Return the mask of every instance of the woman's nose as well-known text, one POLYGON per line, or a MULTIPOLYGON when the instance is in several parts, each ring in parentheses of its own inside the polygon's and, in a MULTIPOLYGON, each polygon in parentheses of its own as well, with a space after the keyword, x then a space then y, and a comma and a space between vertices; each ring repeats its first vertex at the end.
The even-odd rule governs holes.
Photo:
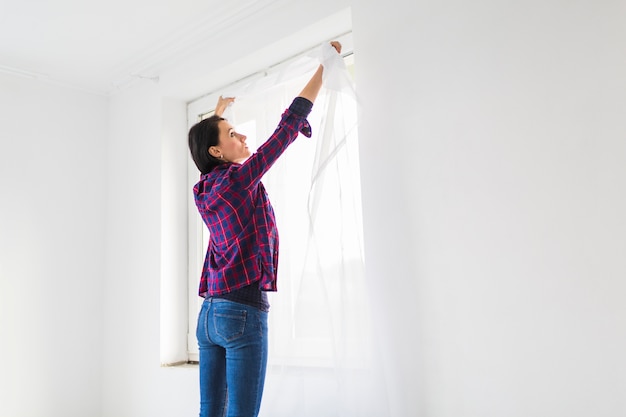
POLYGON ((240 140, 243 142, 245 142, 247 138, 247 136, 242 134, 239 134, 240 140))

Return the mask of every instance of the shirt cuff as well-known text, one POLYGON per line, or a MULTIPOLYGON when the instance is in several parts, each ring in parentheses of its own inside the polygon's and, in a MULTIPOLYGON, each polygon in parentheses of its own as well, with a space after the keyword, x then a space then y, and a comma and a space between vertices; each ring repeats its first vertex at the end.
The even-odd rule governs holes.
POLYGON ((302 97, 296 97, 293 101, 289 108, 291 112, 292 112, 298 115, 306 118, 310 113, 312 109, 313 103, 307 99, 302 97))

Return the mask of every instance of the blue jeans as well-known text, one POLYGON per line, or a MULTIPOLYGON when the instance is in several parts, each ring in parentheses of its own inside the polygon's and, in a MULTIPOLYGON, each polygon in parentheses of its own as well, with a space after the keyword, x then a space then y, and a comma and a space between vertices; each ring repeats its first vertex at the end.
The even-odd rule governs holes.
POLYGON ((268 332, 267 323, 268 313, 251 306, 222 299, 209 297, 204 301, 199 315, 196 334, 199 346, 200 400, 200 417, 256 417, 259 411, 265 379, 268 349, 268 332))

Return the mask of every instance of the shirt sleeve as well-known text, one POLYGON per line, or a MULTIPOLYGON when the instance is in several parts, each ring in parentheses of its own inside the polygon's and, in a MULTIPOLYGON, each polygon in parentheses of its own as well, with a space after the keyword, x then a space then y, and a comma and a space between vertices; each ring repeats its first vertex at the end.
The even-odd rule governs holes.
POLYGON ((273 134, 261 145, 253 155, 241 165, 233 165, 231 168, 232 179, 241 183, 246 187, 253 185, 259 182, 262 177, 276 161, 285 150, 297 137, 300 132, 307 137, 311 137, 312 133, 311 127, 306 118, 310 113, 312 109, 313 103, 307 99, 300 97, 296 97, 291 104, 288 109, 285 110, 277 127, 273 134))

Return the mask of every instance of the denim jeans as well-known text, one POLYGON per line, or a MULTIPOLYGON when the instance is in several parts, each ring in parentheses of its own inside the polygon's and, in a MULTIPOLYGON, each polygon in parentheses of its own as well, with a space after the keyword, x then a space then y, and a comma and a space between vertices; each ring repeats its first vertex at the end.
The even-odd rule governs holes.
POLYGON ((268 350, 268 334, 267 321, 268 313, 251 306, 223 299, 210 297, 204 300, 198 319, 197 334, 199 349, 200 396, 200 417, 256 417, 259 412, 265 378, 268 350))

